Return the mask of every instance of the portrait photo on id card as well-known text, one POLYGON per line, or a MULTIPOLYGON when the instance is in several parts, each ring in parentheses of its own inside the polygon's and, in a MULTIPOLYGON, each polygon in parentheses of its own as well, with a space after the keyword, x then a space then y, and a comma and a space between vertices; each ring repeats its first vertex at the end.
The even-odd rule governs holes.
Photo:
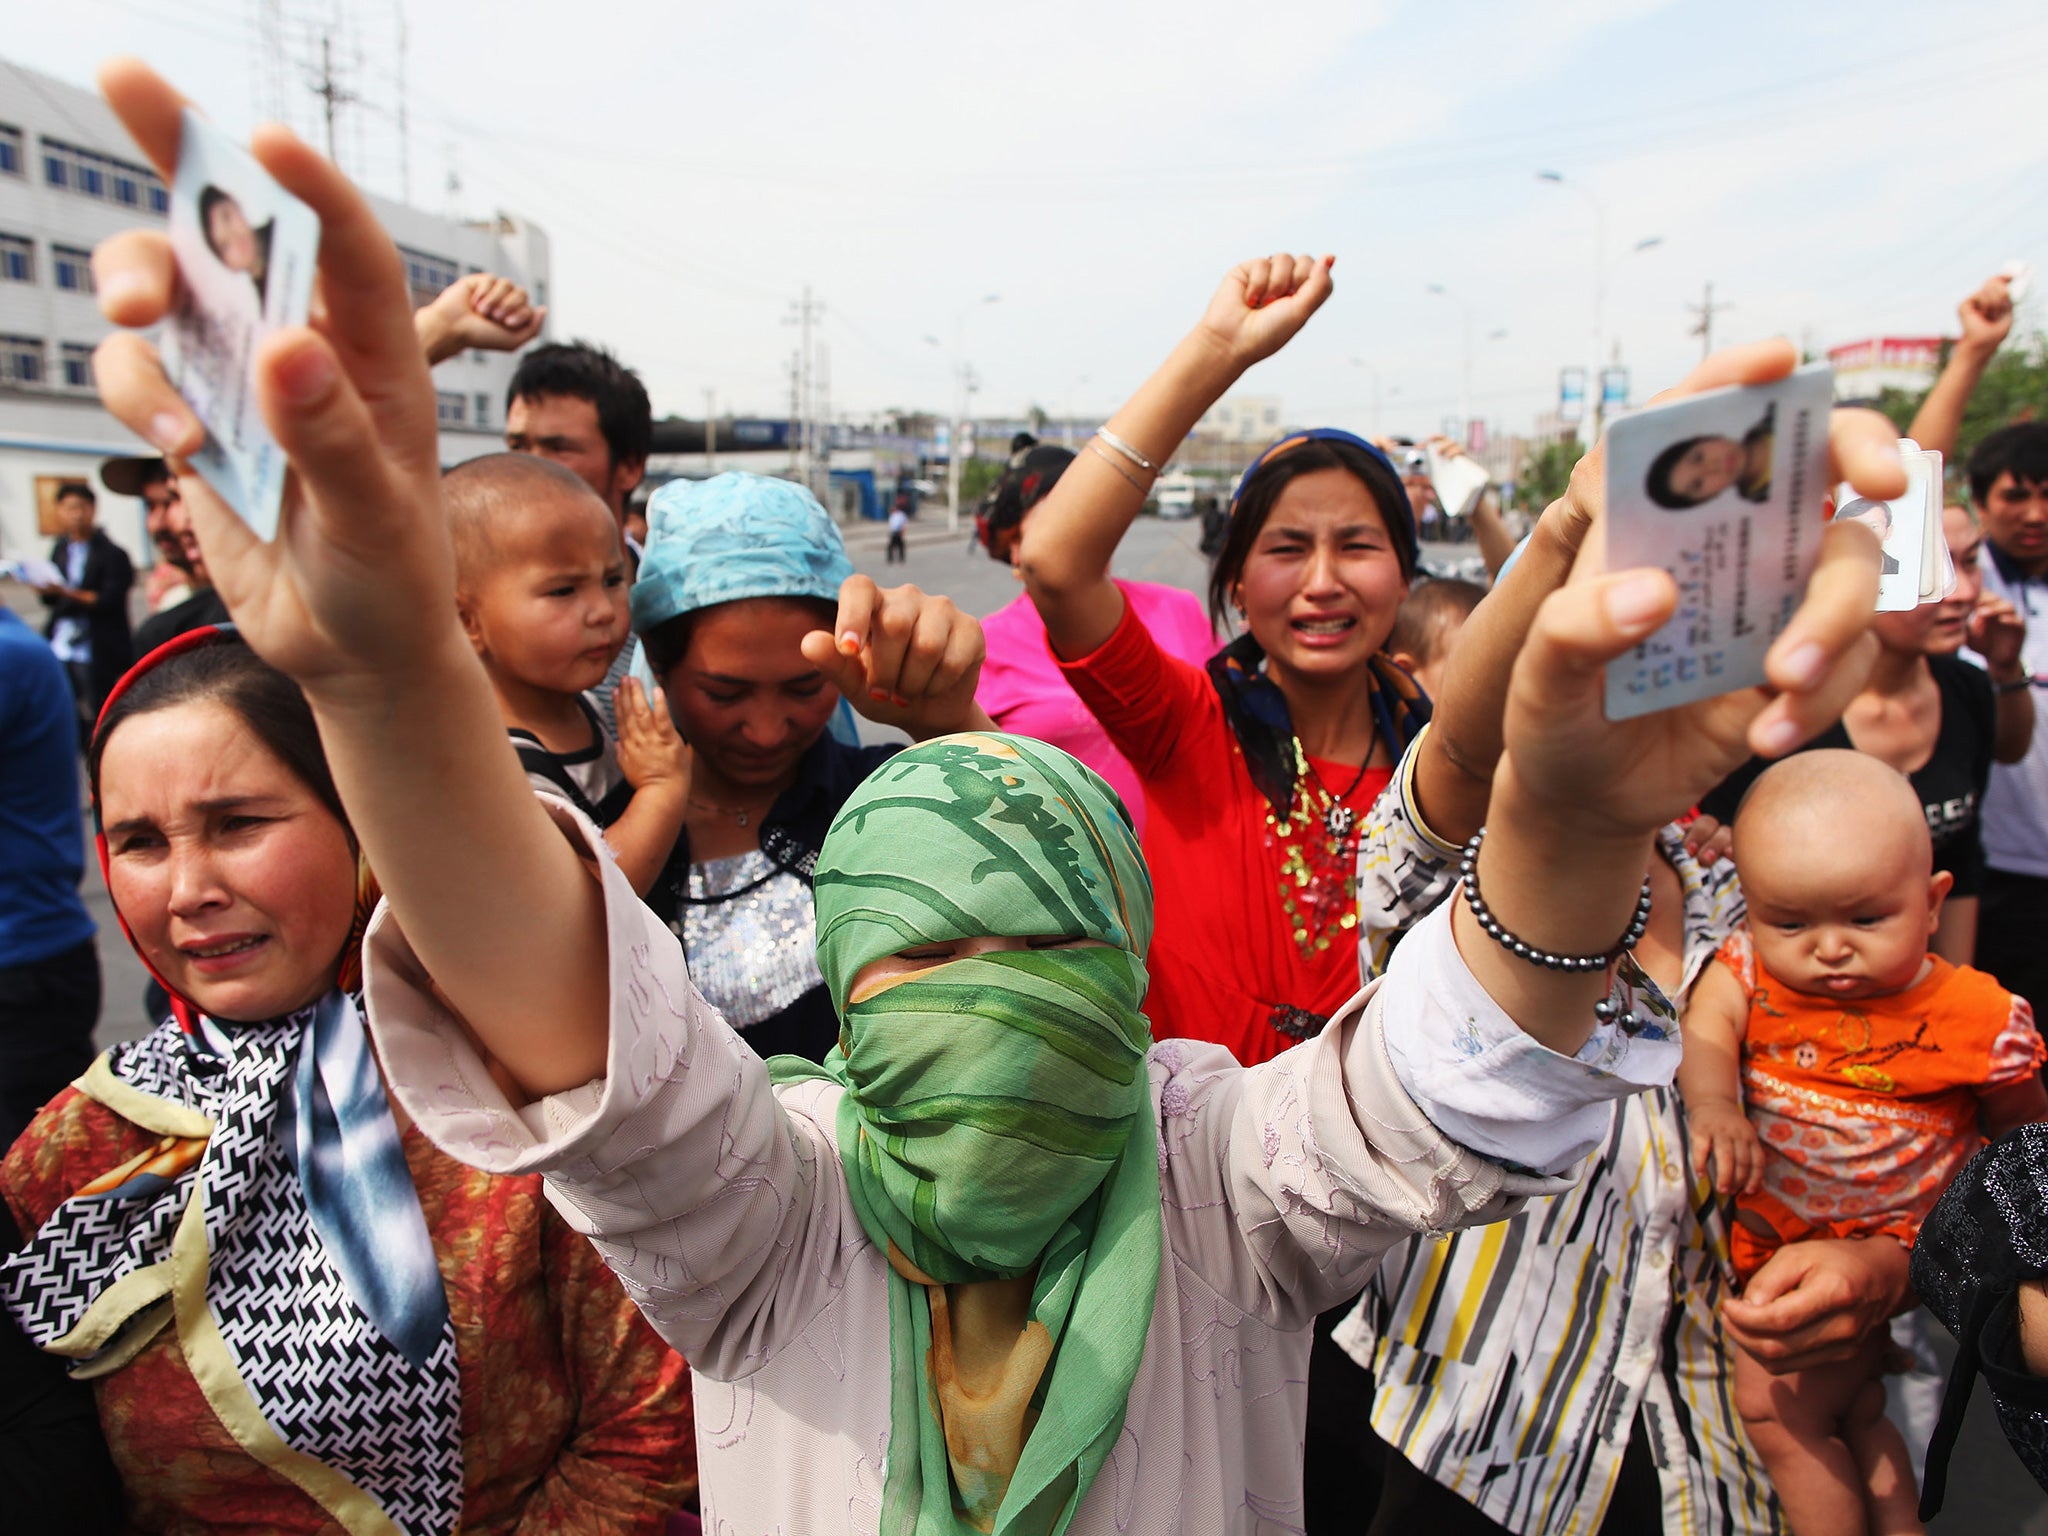
POLYGON ((1832 372, 1822 363, 1768 384, 1718 390, 1654 406, 1616 420, 1607 435, 1608 568, 1663 567, 1678 585, 1679 603, 1671 620, 1606 669, 1606 707, 1610 718, 1623 719, 1712 697, 1763 682, 1763 657, 1795 611, 1815 561, 1821 532, 1832 372))
POLYGON ((188 108, 182 118, 179 160, 171 200, 169 235, 180 275, 181 302, 166 328, 164 354, 170 379, 207 428, 208 441, 192 460, 199 472, 262 538, 275 532, 286 464, 260 413, 253 386, 252 365, 258 343, 276 329, 305 323, 320 231, 312 210, 277 184, 248 153, 188 108))

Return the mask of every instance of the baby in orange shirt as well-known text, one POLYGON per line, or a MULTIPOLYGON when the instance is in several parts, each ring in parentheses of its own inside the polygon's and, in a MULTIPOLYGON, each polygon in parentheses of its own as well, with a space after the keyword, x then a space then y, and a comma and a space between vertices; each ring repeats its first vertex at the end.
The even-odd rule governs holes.
MULTIPOLYGON (((1944 1187, 1990 1134, 2048 1117, 2048 1099, 2037 1073, 2045 1052, 2027 1004, 1980 971, 1952 965, 1927 951, 1952 876, 1935 872, 1924 813, 1906 778, 1876 759, 1853 751, 1819 750, 1788 757, 1759 776, 1735 819, 1735 855, 1748 905, 1748 928, 1725 943, 1691 994, 1678 1082, 1699 1167, 1713 1159, 1718 1190, 1736 1196, 1730 1247, 1739 1279, 1746 1282, 1782 1244, 1808 1237, 1893 1237, 1908 1247, 1944 1187)), ((1889 1334, 1875 1328, 1850 1362, 1776 1376, 1738 1347, 1734 1357, 1735 1402, 1796 1534, 1921 1531, 1905 1439, 1885 1416, 1881 1369, 1889 1334)))

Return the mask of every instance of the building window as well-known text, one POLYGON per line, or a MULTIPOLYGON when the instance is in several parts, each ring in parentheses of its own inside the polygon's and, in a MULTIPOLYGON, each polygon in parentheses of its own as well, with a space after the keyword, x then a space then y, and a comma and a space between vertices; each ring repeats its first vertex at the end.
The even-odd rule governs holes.
POLYGON ((491 398, 488 393, 478 392, 473 395, 474 424, 481 428, 489 427, 491 398))
POLYGON ((162 180, 148 168, 46 137, 41 140, 46 184, 103 201, 160 214, 168 211, 168 192, 162 180))
POLYGON ((20 176, 24 174, 23 136, 20 129, 7 125, 0 125, 0 174, 20 176))
POLYGON ((44 347, 40 339, 0 334, 0 383, 37 385, 45 382, 44 347))
POLYGON ((29 283, 34 281, 34 251, 32 241, 25 237, 0 233, 0 281, 29 283))
POLYGON ((56 286, 59 290, 89 294, 95 291, 90 262, 90 252, 77 248, 53 245, 51 251, 56 286))
POLYGON ((466 420, 466 399, 461 393, 449 392, 437 392, 437 414, 439 423, 444 426, 463 425, 466 420))
POLYGON ((429 304, 460 278, 460 266, 455 260, 399 246, 400 254, 406 265, 408 283, 415 308, 429 304))
POLYGON ((67 388, 89 390, 94 387, 92 364, 93 348, 80 343, 66 342, 61 344, 60 361, 63 383, 67 388))

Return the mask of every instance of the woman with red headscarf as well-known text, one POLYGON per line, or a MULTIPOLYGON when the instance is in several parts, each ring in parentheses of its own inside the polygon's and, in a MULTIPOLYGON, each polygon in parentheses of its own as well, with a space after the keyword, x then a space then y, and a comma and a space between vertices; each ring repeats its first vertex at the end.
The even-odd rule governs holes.
POLYGON ((109 1051, 37 1117, 0 1165, 0 1191, 27 1242, 0 1267, 0 1302, 31 1341, 95 1380, 100 1417, 136 1528, 195 1533, 230 1523, 281 1531, 660 1532, 695 1484, 686 1366, 650 1330, 591 1247, 540 1198, 539 1180, 478 1174, 440 1153, 394 1114, 359 1016, 360 862, 303 695, 225 628, 180 636, 132 670, 106 702, 88 757, 102 864, 124 931, 173 999, 172 1014, 153 1034, 109 1051))

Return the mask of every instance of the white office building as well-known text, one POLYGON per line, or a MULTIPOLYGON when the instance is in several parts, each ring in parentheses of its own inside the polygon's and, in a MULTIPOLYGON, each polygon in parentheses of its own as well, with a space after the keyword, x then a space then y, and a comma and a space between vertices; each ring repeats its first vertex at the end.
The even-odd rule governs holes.
MULTIPOLYGON (((94 245, 124 228, 164 223, 169 199, 165 182, 145 166, 118 120, 96 94, 0 59, 0 560, 45 553, 56 530, 46 515, 57 483, 86 479, 100 495, 100 523, 142 568, 154 557, 143 535, 141 503, 107 493, 95 473, 105 457, 149 451, 102 409, 93 387, 90 356, 111 328, 98 312, 88 262, 94 245)), ((485 270, 518 280, 542 305, 549 301, 549 245, 542 229, 506 214, 485 222, 458 221, 372 198, 405 259, 416 304, 424 304, 464 274, 485 270)), ((470 352, 436 367, 443 463, 448 465, 490 450, 501 442, 505 394, 517 358, 504 354, 470 352)))

